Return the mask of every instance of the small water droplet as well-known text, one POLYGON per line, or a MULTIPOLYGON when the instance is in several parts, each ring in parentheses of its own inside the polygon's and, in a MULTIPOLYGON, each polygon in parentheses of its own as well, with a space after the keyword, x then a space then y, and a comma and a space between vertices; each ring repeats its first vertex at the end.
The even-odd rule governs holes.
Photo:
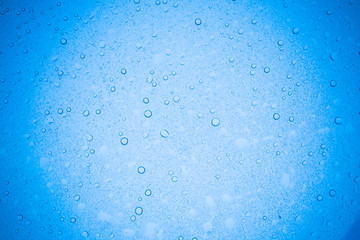
POLYGON ((67 39, 63 38, 60 40, 60 42, 62 45, 66 45, 67 43, 67 39))
POLYGON ((197 25, 201 25, 202 21, 200 18, 196 18, 198 19, 195 19, 195 24, 197 25))
POLYGON ((141 215, 143 213, 143 209, 141 207, 137 207, 135 208, 135 212, 137 215, 141 215))
POLYGON ((160 133, 160 134, 163 138, 167 138, 169 136, 169 132, 168 131, 164 129, 165 130, 161 130, 160 133))
POLYGON ((220 120, 217 118, 213 118, 211 122, 211 124, 215 127, 216 127, 220 125, 220 120))
POLYGON ((145 172, 145 167, 141 166, 139 166, 137 170, 139 174, 144 174, 145 172))
POLYGON ((120 140, 120 141, 122 145, 127 145, 128 143, 128 138, 124 137, 120 140))

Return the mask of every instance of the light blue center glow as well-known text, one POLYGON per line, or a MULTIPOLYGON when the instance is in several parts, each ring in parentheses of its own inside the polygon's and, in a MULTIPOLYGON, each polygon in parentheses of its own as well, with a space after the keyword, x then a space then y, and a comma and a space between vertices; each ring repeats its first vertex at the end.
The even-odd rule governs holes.
POLYGON ((311 1, 169 0, 138 0, 20 1, 0 0, 0 19, 2 38, 0 42, 0 164, 0 239, 193 239, 360 239, 360 38, 360 1, 320 0, 311 1))

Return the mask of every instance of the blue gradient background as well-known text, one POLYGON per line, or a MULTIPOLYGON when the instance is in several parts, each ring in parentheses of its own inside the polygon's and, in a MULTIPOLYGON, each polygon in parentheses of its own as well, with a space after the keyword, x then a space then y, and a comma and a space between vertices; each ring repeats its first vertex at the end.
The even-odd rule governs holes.
POLYGON ((124 1, 20 1, 0 0, 1 39, 0 44, 0 164, 0 239, 272 239, 360 239, 360 80, 360 38, 360 1, 229 1, 134 0, 124 1))

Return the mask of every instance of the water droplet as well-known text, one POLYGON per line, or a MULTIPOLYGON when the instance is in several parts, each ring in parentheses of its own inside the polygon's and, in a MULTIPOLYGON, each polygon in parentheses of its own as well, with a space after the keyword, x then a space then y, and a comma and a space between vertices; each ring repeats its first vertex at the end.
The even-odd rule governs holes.
POLYGON ((145 172, 145 168, 143 166, 139 166, 137 170, 139 174, 144 174, 145 172))
POLYGON ((336 125, 337 123, 339 126, 342 122, 342 119, 339 117, 335 117, 334 121, 336 125))
POLYGON ((60 40, 60 42, 62 45, 66 45, 67 43, 67 39, 63 38, 60 40))
POLYGON ((275 120, 278 120, 280 117, 281 116, 277 113, 276 112, 273 116, 274 121, 275 120))
POLYGON ((18 216, 17 214, 17 219, 18 221, 22 221, 24 217, 22 216, 24 215, 19 214, 18 216))
POLYGON ((323 196, 322 195, 318 195, 317 197, 317 201, 322 201, 323 200, 323 196))
POLYGON ((160 134, 163 138, 167 138, 169 136, 169 132, 168 131, 164 129, 165 130, 161 130, 160 133, 160 134))
POLYGON ((88 117, 90 113, 89 110, 85 110, 83 113, 83 116, 88 117))
POLYGON ((219 126, 220 122, 221 121, 217 118, 213 118, 211 122, 211 124, 215 127, 219 126))
POLYGON ((124 67, 123 69, 122 67, 121 72, 123 75, 127 73, 127 71, 124 67))
POLYGON ((116 87, 114 86, 113 85, 110 89, 111 92, 115 92, 116 91, 116 87))
POLYGON ((290 116, 289 119, 290 122, 293 122, 294 121, 294 117, 290 116))
POLYGON ((150 196, 152 193, 153 192, 149 189, 148 188, 145 192, 146 197, 147 196, 150 196))
POLYGON ((284 44, 285 43, 281 40, 280 40, 277 42, 278 46, 283 46, 284 44))
POLYGON ((152 116, 152 112, 150 110, 146 110, 144 113, 144 115, 146 118, 150 118, 152 116))
POLYGON ((264 70, 265 73, 269 73, 270 72, 270 68, 269 67, 265 67, 264 70))
POLYGON ((76 218, 72 217, 70 220, 71 223, 75 223, 76 222, 76 218))
POLYGON ((87 135, 86 139, 88 140, 86 141, 92 141, 93 140, 93 136, 91 135, 87 135))
POLYGON ((180 98, 177 96, 176 95, 173 99, 174 102, 176 103, 180 101, 180 98))
POLYGON ((337 86, 337 82, 335 80, 331 80, 330 83, 331 88, 332 87, 336 87, 337 86))
POLYGON ((202 21, 200 18, 196 18, 198 19, 195 19, 195 24, 197 25, 201 25, 202 21))
POLYGON ((354 179, 355 184, 356 183, 360 183, 360 176, 355 176, 354 179))
POLYGON ((127 145, 128 143, 128 138, 124 137, 120 140, 120 141, 122 145, 127 145))
POLYGON ((75 201, 79 201, 80 200, 80 196, 79 195, 75 195, 74 198, 75 201))
POLYGON ((136 219, 136 216, 132 215, 130 218, 130 219, 133 223, 136 219))
POLYGON ((83 231, 82 234, 83 237, 88 237, 89 235, 90 234, 86 231, 83 231))
POLYGON ((149 102, 149 98, 145 97, 144 99, 143 97, 143 103, 148 104, 149 102))
POLYGON ((296 28, 296 27, 292 29, 293 34, 298 34, 300 32, 299 28, 296 28))
POLYGON ((178 181, 178 177, 177 176, 173 176, 171 179, 172 182, 177 182, 178 181))
POLYGON ((336 191, 333 189, 332 188, 329 192, 330 197, 334 197, 336 195, 336 191))
POLYGON ((136 207, 135 210, 135 214, 140 215, 143 213, 143 209, 140 207, 136 207))

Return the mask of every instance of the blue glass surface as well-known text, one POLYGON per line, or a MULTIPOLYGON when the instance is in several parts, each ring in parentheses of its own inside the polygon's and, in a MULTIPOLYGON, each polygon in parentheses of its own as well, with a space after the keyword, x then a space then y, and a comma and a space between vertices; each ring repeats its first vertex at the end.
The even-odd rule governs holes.
POLYGON ((0 239, 190 239, 360 239, 360 4, 358 0, 341 1, 249 0, 197 0, 94 0, 34 1, 0 0, 0 124, 0 239))

